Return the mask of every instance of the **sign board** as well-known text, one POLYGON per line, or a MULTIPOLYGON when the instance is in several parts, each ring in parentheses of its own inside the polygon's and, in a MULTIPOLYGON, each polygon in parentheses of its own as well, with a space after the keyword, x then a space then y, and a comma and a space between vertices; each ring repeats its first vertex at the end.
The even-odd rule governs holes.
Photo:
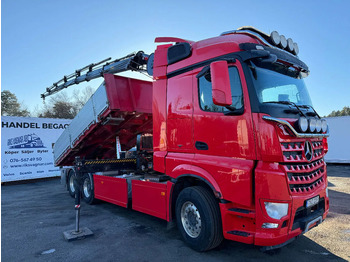
POLYGON ((32 179, 48 177, 60 176, 60 172, 59 167, 54 167, 53 152, 53 145, 61 134, 71 121, 67 119, 53 119, 41 118, 21 117, 1 116, 1 182, 8 182, 12 181, 32 179))

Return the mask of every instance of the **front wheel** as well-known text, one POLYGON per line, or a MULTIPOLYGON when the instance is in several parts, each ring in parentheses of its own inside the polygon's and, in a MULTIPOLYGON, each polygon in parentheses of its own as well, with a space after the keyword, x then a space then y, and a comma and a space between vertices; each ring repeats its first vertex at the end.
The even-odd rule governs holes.
POLYGON ((176 202, 176 213, 177 225, 184 240, 191 248, 197 251, 206 251, 215 248, 222 242, 223 238, 221 217, 218 204, 212 193, 203 187, 195 186, 186 188, 182 191, 180 193, 176 202))
POLYGON ((84 200, 87 204, 93 204, 95 203, 94 192, 93 188, 94 188, 92 179, 91 178, 89 174, 85 174, 83 177, 82 190, 82 196, 84 200))

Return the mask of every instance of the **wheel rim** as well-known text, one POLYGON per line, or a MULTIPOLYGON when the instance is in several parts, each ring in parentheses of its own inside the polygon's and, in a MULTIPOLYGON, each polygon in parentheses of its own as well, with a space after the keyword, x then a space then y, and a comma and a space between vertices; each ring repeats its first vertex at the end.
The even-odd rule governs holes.
POLYGON ((90 197, 91 193, 91 185, 89 177, 88 179, 87 177, 84 181, 83 185, 83 189, 84 195, 88 198, 90 197))
POLYGON ((69 181, 69 183, 70 191, 74 193, 75 191, 74 181, 74 177, 75 176, 71 175, 69 181))
POLYGON ((192 202, 188 201, 182 205, 181 212, 181 220, 183 227, 185 231, 190 237, 195 238, 199 236, 201 231, 201 219, 200 214, 197 207, 192 203, 192 202))

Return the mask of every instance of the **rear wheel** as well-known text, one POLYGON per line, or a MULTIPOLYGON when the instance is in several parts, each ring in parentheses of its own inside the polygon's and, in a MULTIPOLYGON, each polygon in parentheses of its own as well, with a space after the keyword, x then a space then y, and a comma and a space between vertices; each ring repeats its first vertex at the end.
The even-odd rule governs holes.
POLYGON ((74 187, 75 174, 73 170, 71 170, 73 169, 69 170, 67 180, 67 188, 70 195, 70 196, 74 198, 75 196, 75 185, 74 187))
POLYGON ((186 188, 182 191, 180 193, 176 202, 176 213, 177 225, 184 240, 192 249, 199 251, 206 251, 214 248, 221 244, 223 239, 221 217, 218 204, 212 193, 203 187, 196 186, 186 188))
POLYGON ((95 203, 94 192, 93 187, 93 182, 89 174, 85 174, 83 177, 82 190, 82 196, 84 200, 87 204, 91 204, 95 203))

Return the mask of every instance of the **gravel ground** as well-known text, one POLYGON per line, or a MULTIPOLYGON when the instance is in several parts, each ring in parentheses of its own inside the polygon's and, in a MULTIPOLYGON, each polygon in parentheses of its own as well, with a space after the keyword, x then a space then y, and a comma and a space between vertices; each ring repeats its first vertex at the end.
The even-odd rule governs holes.
POLYGON ((305 234, 309 238, 333 253, 338 255, 346 260, 350 260, 350 166, 348 165, 339 166, 335 165, 327 165, 328 175, 328 181, 330 201, 330 211, 326 220, 322 224, 305 234))
POLYGON ((90 228, 94 233, 93 237, 71 242, 66 242, 63 237, 63 232, 74 228, 75 224, 74 201, 62 187, 58 179, 20 184, 8 184, 1 187, 1 203, 2 207, 1 216, 1 261, 161 261, 267 261, 343 261, 350 261, 350 166, 337 166, 329 165, 328 170, 331 207, 328 219, 323 223, 295 241, 276 252, 268 254, 260 252, 258 247, 230 241, 225 241, 217 248, 209 252, 199 253, 192 250, 184 244, 176 228, 168 229, 165 221, 134 211, 103 202, 92 206, 82 204, 81 221, 81 226, 90 228))

